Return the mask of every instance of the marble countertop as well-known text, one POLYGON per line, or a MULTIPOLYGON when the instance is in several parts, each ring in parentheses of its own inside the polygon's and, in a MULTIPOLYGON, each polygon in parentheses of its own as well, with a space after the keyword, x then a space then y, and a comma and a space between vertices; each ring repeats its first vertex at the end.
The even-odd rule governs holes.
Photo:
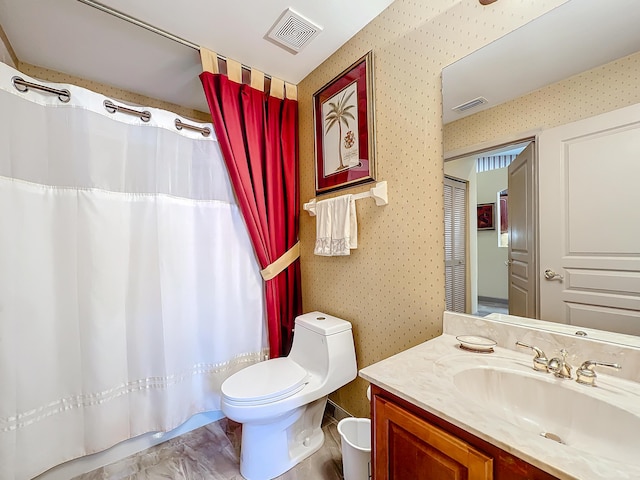
MULTIPOLYGON (((545 382, 570 382, 558 388, 587 389, 574 381, 557 379, 550 374, 534 372, 531 366, 532 354, 516 351, 513 331, 502 322, 459 314, 445 315, 444 332, 441 336, 360 370, 361 377, 399 397, 447 421, 561 479, 600 480, 604 478, 630 480, 640 478, 640 463, 626 464, 615 458, 616 444, 611 447, 612 456, 571 446, 571 442, 560 444, 515 425, 496 408, 463 394, 454 381, 455 374, 465 368, 508 364, 513 371, 520 371, 524 375, 541 375, 545 382), (498 341, 493 354, 474 353, 461 350, 455 337, 460 329, 471 335, 484 335, 498 341)), ((617 403, 635 414, 640 413, 637 394, 640 390, 637 380, 598 373, 599 390, 593 389, 589 394, 615 395, 617 403)), ((530 327, 518 327, 517 335, 526 337, 527 343, 542 344, 552 351, 547 353, 549 358, 555 355, 551 345, 554 341, 559 348, 569 339, 546 332, 536 339, 536 331, 530 331, 530 327)), ((632 360, 637 352, 629 352, 627 347, 617 346, 615 352, 607 351, 608 358, 586 358, 609 361, 611 356, 632 360)), ((579 351, 589 350, 589 355, 603 354, 597 345, 576 343, 583 339, 571 338, 573 348, 579 351)), ((550 397, 549 402, 558 401, 550 397)))

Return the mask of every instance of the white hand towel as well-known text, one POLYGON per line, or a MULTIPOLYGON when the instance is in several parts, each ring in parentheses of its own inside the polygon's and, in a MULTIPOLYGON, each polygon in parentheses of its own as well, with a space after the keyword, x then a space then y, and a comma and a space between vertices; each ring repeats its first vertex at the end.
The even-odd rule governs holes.
POLYGON ((355 201, 350 194, 334 198, 317 202, 316 207, 316 241, 314 253, 321 256, 337 256, 350 255, 350 249, 357 249, 357 223, 355 201))

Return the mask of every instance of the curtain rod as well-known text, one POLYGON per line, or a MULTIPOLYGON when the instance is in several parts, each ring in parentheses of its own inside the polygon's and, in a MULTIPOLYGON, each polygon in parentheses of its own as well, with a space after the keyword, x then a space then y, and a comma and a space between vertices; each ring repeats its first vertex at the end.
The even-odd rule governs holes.
MULTIPOLYGON (((29 88, 54 94, 58 96, 59 100, 65 103, 69 102, 71 98, 71 92, 67 89, 57 89, 44 85, 29 82, 18 76, 13 76, 11 80, 13 85, 19 92, 24 93, 28 92, 29 88)), ((148 110, 141 111, 118 105, 108 100, 104 100, 103 105, 108 112, 113 113, 119 112, 137 116, 143 121, 148 122, 151 118, 151 114, 148 110)), ((201 127, 183 122, 178 118, 176 118, 174 124, 177 130, 187 129, 199 132, 205 137, 209 136, 211 132, 210 127, 201 127)))
MULTIPOLYGON (((144 122, 148 122, 151 118, 152 114, 147 110, 141 111, 118 105, 109 100, 105 100, 103 104, 105 108, 109 113, 113 114, 117 112, 124 113, 139 117, 144 122)), ((175 128, 180 131, 184 128, 195 131, 200 132, 204 137, 208 137, 211 133, 211 129, 207 127, 201 127, 182 122, 180 119, 176 118, 174 122, 175 128)))
MULTIPOLYGON (((119 11, 101 3, 93 0, 76 0, 79 2, 125 21, 171 40, 182 45, 200 52, 200 46, 180 37, 143 21, 119 11)), ((225 61, 227 61, 226 57, 216 53, 218 59, 225 61)), ((251 67, 245 65, 241 65, 241 68, 248 71, 251 71, 251 67)), ((265 78, 270 79, 273 77, 265 73, 265 78)))
POLYGON ((189 41, 140 20, 93 0, 76 0, 81 3, 85 4, 120 19, 164 37, 198 51, 201 50, 199 46, 189 41))
POLYGON ((70 102, 71 96, 71 92, 67 89, 55 89, 47 86, 34 83, 26 81, 22 78, 18 76, 13 76, 11 80, 13 85, 19 92, 24 93, 28 91, 30 87, 31 88, 53 94, 57 95, 60 101, 64 103, 70 102))
POLYGON ((109 100, 104 100, 103 104, 105 108, 109 113, 113 114, 117 112, 124 113, 135 116, 139 117, 143 122, 148 122, 151 118, 151 114, 148 110, 140 111, 123 106, 117 105, 109 100))

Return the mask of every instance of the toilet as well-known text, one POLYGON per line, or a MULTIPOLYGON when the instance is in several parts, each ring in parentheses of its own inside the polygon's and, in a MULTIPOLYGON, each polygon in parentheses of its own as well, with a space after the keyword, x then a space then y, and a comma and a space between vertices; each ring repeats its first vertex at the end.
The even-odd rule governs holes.
POLYGON ((221 411, 229 418, 242 424, 242 434, 240 468, 242 476, 248 480, 270 480, 282 474, 318 450, 325 440, 321 425, 328 395, 354 379, 357 373, 355 353, 351 324, 347 321, 319 312, 312 312, 296 317, 292 348, 289 356, 270 360, 252 365, 236 373, 222 383, 221 411))

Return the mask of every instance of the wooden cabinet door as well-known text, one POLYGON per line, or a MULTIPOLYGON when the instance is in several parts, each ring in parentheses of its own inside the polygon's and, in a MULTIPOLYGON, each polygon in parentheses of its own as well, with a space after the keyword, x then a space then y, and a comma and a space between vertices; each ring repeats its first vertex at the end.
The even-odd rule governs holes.
POLYGON ((493 480, 493 459, 465 442, 396 405, 375 395, 374 400, 374 447, 376 454, 374 458, 374 480, 493 480))

